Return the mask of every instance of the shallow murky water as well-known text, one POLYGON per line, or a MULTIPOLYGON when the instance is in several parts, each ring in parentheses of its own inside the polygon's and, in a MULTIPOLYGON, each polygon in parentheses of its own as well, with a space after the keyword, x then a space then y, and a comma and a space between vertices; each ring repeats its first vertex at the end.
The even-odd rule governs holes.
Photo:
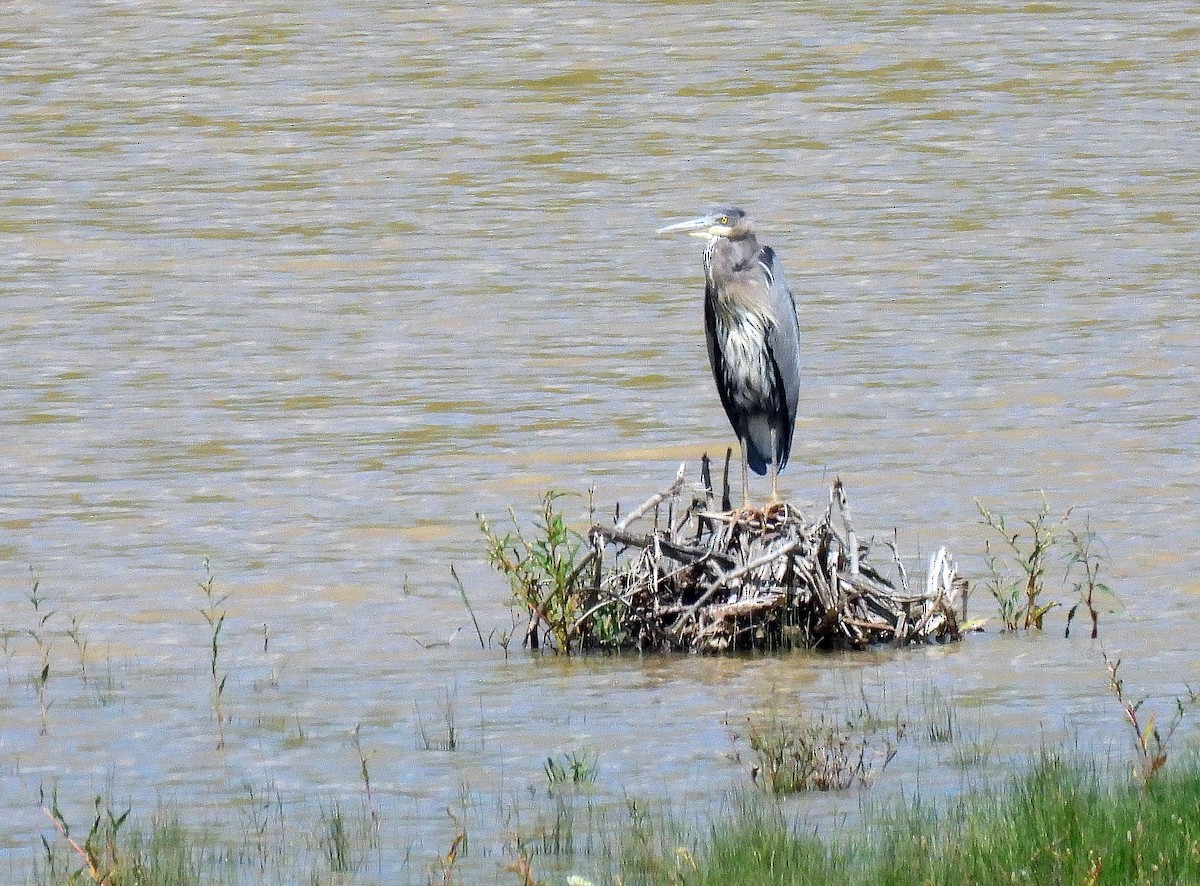
MULTIPOLYGON (((974 3, 850 10, 839 4, 583 3, 516 7, 114 2, 9 4, 0 18, 0 360, 0 605, 9 686, 0 705, 0 839, 10 871, 24 871, 38 848, 40 786, 85 819, 93 793, 108 788, 145 811, 161 796, 217 820, 249 788, 297 803, 358 795, 360 766, 349 733, 359 723, 385 832, 384 878, 446 851, 463 785, 484 801, 541 785, 546 754, 598 748, 601 791, 699 803, 745 777, 729 758, 731 725, 774 703, 820 712, 860 695, 901 705, 935 685, 1008 759, 1060 735, 1126 750, 1096 645, 1073 638, 981 636, 953 649, 822 657, 545 661, 479 648, 448 570, 455 563, 486 632, 509 628, 503 584, 483 566, 475 512, 532 511, 543 489, 595 490, 600 503, 639 501, 689 463, 732 442, 704 362, 699 244, 652 236, 661 223, 731 200, 750 210, 782 257, 801 305, 806 389, 785 491, 795 500, 820 500, 834 472, 846 481, 860 532, 901 530, 901 547, 924 555, 944 541, 977 576, 983 537, 973 499, 1013 515, 1076 504, 1108 546, 1108 577, 1123 607, 1101 624, 1105 648, 1124 655, 1130 686, 1167 697, 1198 676, 1193 646, 1200 489, 1195 342, 1200 328, 1195 8, 1183 3, 1089 5, 974 3), (221 634, 229 747, 216 753, 202 582, 207 555, 231 614, 221 634), (47 732, 41 736, 30 570, 51 608, 47 732), (424 751, 420 731, 442 727, 449 710, 464 738, 460 752, 424 751), (68 631, 72 614, 87 645, 87 685, 68 631)), ((484 882, 497 876, 505 827, 480 813, 471 871, 484 882)), ((935 792, 962 778, 930 748, 905 751, 935 792)), ((801 801, 809 814, 837 817, 859 800, 841 795, 801 801)))

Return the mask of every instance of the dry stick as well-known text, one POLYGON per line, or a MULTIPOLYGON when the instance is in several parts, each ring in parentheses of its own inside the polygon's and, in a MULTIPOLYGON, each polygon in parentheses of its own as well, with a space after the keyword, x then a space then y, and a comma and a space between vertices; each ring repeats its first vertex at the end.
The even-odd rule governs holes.
POLYGON ((913 632, 923 637, 933 616, 948 609, 952 612, 952 599, 949 608, 945 602, 948 596, 953 594, 953 573, 949 564, 949 555, 943 546, 931 560, 926 588, 926 598, 929 602, 929 607, 917 625, 913 632))
POLYGON ((898 551, 898 531, 894 526, 893 533, 893 541, 884 543, 892 550, 894 560, 903 589, 907 594, 909 591, 909 583, 907 573, 898 551))
POLYGON ((648 549, 656 544, 672 558, 686 562, 675 554, 696 559, 710 558, 723 561, 731 567, 735 562, 732 556, 717 551, 680 544, 649 535, 636 535, 617 529, 598 525, 592 527, 592 533, 612 542, 627 546, 648 549))
POLYGON ((731 510, 732 506, 730 496, 729 471, 732 455, 732 448, 728 447, 724 464, 723 480, 722 503, 722 508, 725 512, 731 510))
POLYGON ((832 508, 836 504, 840 516, 847 536, 847 542, 850 564, 849 572, 856 575, 859 571, 859 555, 856 535, 850 515, 849 507, 842 482, 839 475, 836 479, 830 490, 831 510, 832 518, 832 508))
POLYGON ((838 573, 839 580, 865 597, 876 597, 885 599, 894 606, 921 603, 930 598, 923 594, 904 594, 891 587, 869 579, 862 573, 854 575, 844 571, 838 573))
POLYGON ((616 531, 624 531, 633 522, 666 499, 677 494, 681 491, 684 485, 685 464, 681 464, 676 478, 669 488, 652 496, 638 508, 615 525, 616 531))
MULTIPOLYGON (((695 509, 699 499, 693 497, 693 501, 688 507, 684 509, 678 520, 668 527, 670 540, 674 543, 684 528, 692 519, 696 513, 695 509)), ((710 500, 711 490, 705 492, 706 502, 710 500)))
POLYGON ((705 603, 724 585, 780 557, 790 553, 800 546, 800 539, 794 539, 781 547, 769 551, 758 558, 733 571, 724 573, 715 580, 705 592, 676 622, 669 631, 675 634, 679 634, 699 609, 705 603))

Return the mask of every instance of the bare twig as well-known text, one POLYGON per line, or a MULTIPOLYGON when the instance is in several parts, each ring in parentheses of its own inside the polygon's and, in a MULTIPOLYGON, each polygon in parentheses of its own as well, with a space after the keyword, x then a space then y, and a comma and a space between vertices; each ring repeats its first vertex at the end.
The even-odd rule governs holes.
POLYGON ((666 499, 678 494, 682 489, 685 483, 684 477, 686 465, 681 463, 675 480, 667 489, 652 496, 640 506, 616 524, 615 529, 623 532, 632 523, 654 508, 666 499))

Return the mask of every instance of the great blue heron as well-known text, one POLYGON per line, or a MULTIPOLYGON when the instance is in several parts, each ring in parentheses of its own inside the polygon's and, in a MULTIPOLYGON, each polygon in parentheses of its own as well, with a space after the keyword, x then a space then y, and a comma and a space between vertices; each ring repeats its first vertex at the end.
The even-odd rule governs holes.
POLYGON ((761 476, 770 470, 772 502, 778 501, 777 474, 787 463, 792 443, 800 385, 799 372, 800 333, 794 299, 773 248, 758 243, 753 226, 743 210, 725 207, 702 217, 661 228, 659 234, 684 232, 705 239, 705 330, 711 367, 722 404, 740 443, 742 458, 743 505, 749 505, 748 467, 761 476))

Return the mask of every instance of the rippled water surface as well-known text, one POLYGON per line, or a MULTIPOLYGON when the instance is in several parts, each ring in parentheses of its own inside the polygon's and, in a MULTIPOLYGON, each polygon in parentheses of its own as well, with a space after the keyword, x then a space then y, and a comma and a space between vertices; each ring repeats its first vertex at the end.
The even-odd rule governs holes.
MULTIPOLYGON (((733 442, 705 364, 699 243, 653 236, 655 228, 723 201, 745 206, 782 257, 800 305, 806 388, 784 491, 795 501, 820 501, 834 473, 846 480, 860 533, 900 531, 901 548, 921 557, 946 542, 974 578, 984 571, 976 499, 1014 516, 1074 505, 1104 541, 1119 610, 1101 621, 1105 649, 1123 655, 1131 688, 1167 697, 1198 676, 1194 650, 1199 489, 1196 340, 1200 331, 1197 28, 1193 4, 967 4, 581 3, 528 5, 9 3, 0 16, 0 615, 8 684, 0 702, 0 866, 22 873, 40 851, 39 788, 53 788, 74 819, 88 819, 92 794, 108 790, 147 813, 162 798, 204 820, 230 820, 249 789, 297 806, 359 801, 361 766, 349 733, 360 723, 384 835, 377 876, 415 879, 450 844, 464 793, 486 810, 544 787, 547 754, 597 749, 600 795, 713 803, 747 768, 729 759, 731 728, 772 703, 820 712, 863 694, 899 707, 937 687, 1008 759, 1060 734, 1127 751, 1095 643, 1061 637, 1062 613, 1045 637, 975 636, 958 648, 822 657, 537 660, 495 644, 510 623, 504 584, 485 567, 475 513, 532 512, 543 489, 595 490, 598 503, 641 501, 688 463, 733 442), (206 556, 230 614, 221 634, 228 747, 215 751, 208 627, 200 615, 206 556), (424 750, 421 732, 442 729, 449 712, 463 739, 459 752, 424 750), (41 660, 31 629, 51 644, 45 735, 36 687, 41 660), (482 652, 449 571, 454 563, 491 645, 482 652), (52 615, 42 631, 28 596, 34 579, 52 615), (70 633, 86 642, 87 684, 70 633)), ((517 823, 477 810, 468 875, 493 883, 517 823)), ((875 790, 911 785, 906 759, 936 791, 960 781, 939 749, 908 750, 875 790)), ((857 807, 856 795, 797 800, 798 811, 835 817, 857 807)), ((995 610, 980 589, 973 614, 995 610)))

